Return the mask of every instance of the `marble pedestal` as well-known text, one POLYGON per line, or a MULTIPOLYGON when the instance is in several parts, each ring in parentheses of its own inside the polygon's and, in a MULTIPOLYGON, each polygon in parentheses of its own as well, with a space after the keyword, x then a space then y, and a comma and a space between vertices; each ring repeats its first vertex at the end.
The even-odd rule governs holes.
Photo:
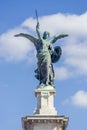
POLYGON ((62 116, 57 115, 57 112, 54 106, 54 98, 56 93, 55 89, 51 86, 47 86, 43 88, 37 88, 35 91, 35 95, 37 99, 37 104, 33 114, 33 116, 27 116, 22 118, 22 124, 23 130, 65 130, 67 126, 69 118, 68 120, 68 117, 62 116))
POLYGON ((37 99, 37 106, 34 112, 34 115, 57 115, 57 112, 54 106, 54 97, 56 93, 55 89, 51 86, 46 86, 48 87, 40 88, 36 89, 35 91, 35 95, 37 99))

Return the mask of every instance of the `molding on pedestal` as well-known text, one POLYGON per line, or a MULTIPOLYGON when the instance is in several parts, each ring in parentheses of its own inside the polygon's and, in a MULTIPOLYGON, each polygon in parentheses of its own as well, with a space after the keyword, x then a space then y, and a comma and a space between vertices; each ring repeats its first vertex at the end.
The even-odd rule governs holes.
POLYGON ((68 124, 68 122, 69 118, 64 116, 25 116, 27 117, 23 117, 22 120, 22 126, 24 130, 42 130, 46 129, 47 130, 52 130, 50 129, 55 130, 65 130, 68 124))

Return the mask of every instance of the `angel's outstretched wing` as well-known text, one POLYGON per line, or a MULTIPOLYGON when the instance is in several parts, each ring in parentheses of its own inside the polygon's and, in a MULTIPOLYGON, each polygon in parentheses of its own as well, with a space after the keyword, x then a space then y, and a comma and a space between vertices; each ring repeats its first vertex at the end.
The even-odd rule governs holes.
POLYGON ((58 34, 54 36, 50 39, 50 43, 55 43, 57 40, 68 36, 68 34, 58 34))
POLYGON ((18 37, 24 37, 28 39, 32 42, 33 42, 35 46, 37 45, 38 41, 38 39, 28 34, 20 33, 16 35, 13 36, 18 37))

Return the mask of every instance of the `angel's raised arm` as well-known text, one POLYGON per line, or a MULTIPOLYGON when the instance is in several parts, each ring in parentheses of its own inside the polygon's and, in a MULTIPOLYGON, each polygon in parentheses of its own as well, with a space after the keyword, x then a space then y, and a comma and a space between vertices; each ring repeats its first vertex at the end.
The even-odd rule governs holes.
POLYGON ((42 40, 42 37, 39 30, 39 25, 40 27, 39 22, 37 22, 36 29, 37 37, 38 35, 39 40, 42 40))
POLYGON ((24 37, 28 39, 32 42, 33 42, 35 46, 36 46, 36 45, 38 41, 38 39, 28 34, 20 33, 13 36, 18 37, 24 37))
POLYGON ((54 36, 53 37, 50 41, 51 43, 55 43, 57 40, 68 36, 68 34, 58 34, 54 36))

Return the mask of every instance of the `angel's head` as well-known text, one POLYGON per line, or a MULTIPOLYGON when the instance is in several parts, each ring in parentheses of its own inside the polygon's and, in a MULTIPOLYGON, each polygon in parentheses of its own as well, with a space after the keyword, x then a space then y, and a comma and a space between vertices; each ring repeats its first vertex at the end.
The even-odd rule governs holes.
POLYGON ((50 37, 50 33, 46 31, 43 33, 43 39, 46 39, 50 37))

